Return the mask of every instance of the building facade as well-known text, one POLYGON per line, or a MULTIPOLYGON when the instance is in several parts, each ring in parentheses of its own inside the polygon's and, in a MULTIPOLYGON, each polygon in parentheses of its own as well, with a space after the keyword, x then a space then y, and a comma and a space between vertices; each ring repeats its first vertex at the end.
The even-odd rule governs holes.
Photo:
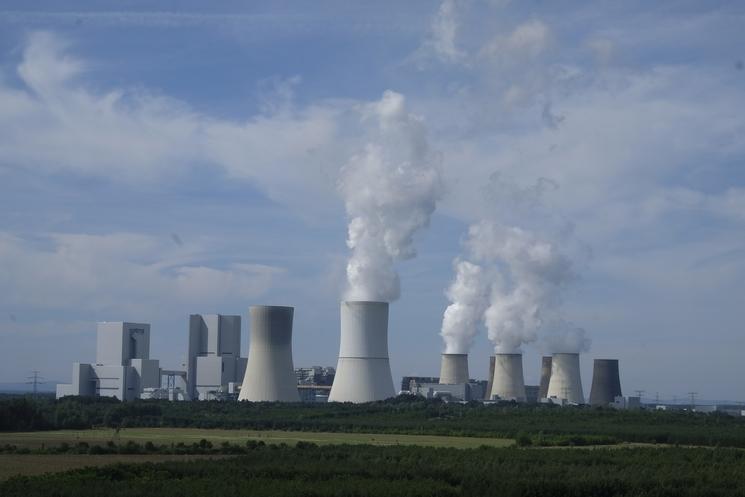
POLYGON ((205 315, 195 314, 190 316, 189 325, 189 337, 187 357, 187 393, 192 400, 204 400, 218 398, 232 390, 236 384, 241 383, 245 372, 247 359, 240 356, 241 332, 241 316, 213 314, 205 315))
POLYGON ((150 325, 143 323, 115 322, 102 322, 97 324, 96 363, 73 363, 71 384, 57 384, 56 397, 73 396, 106 396, 115 397, 122 401, 140 398, 145 388, 158 388, 160 384, 160 372, 159 361, 149 359, 150 333, 150 325))

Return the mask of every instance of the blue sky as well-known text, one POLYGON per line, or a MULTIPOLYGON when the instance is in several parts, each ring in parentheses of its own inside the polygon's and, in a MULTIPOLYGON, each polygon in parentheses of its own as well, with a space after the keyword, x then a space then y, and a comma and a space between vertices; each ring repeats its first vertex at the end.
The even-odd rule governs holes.
MULTIPOLYGON (((372 139, 360 111, 390 90, 404 95, 407 110, 423 119, 445 188, 429 227, 416 234, 417 257, 397 264, 403 296, 391 308, 390 350, 394 374, 437 374, 442 343, 439 333, 455 259, 470 224, 493 215, 525 228, 557 223, 573 227, 572 238, 587 252, 577 263, 578 279, 563 293, 562 315, 586 330, 593 343, 582 359, 585 389, 589 391, 592 357, 619 357, 625 392, 641 389, 667 399, 694 391, 707 398, 744 400, 745 351, 745 46, 742 2, 551 2, 467 1, 386 3, 224 2, 207 7, 193 2, 134 2, 110 3, 104 11, 98 2, 5 2, 0 10, 0 382, 20 381, 34 368, 55 381, 68 381, 71 362, 93 360, 96 320, 144 321, 152 323, 152 355, 169 368, 178 367, 185 354, 188 313, 243 314, 251 303, 295 305, 295 364, 335 365, 338 348, 338 302, 344 286, 346 213, 336 187, 340 169, 372 139), (541 209, 519 209, 514 194, 546 179, 552 186, 540 198, 541 209), (495 172, 511 188, 487 200, 482 191, 495 172)), ((483 326, 471 350, 472 376, 485 377, 490 345, 483 326)), ((541 344, 525 345, 526 381, 537 382, 541 344)))

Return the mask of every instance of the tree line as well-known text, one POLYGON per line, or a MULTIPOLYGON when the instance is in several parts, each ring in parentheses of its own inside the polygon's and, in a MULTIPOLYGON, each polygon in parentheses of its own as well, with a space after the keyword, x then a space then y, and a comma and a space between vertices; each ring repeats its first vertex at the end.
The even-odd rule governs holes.
POLYGON ((563 407, 507 403, 492 405, 477 403, 449 403, 410 396, 400 396, 386 401, 363 404, 314 403, 186 402, 172 402, 155 400, 123 402, 108 398, 67 397, 59 400, 49 399, 34 400, 21 397, 0 399, 0 431, 28 431, 62 429, 149 427, 171 427, 377 433, 438 435, 508 438, 518 439, 520 445, 580 445, 631 442, 738 447, 745 448, 745 418, 703 413, 634 410, 619 410, 585 407, 563 407))

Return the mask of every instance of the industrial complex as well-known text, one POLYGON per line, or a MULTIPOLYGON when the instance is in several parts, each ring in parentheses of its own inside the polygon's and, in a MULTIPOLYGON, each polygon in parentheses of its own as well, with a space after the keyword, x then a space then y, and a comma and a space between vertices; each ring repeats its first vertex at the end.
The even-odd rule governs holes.
MULTIPOLYGON (((361 403, 386 399, 396 395, 388 355, 388 328, 389 306, 387 302, 359 301, 342 301, 340 305, 340 347, 337 367, 295 368, 292 353, 293 307, 253 306, 249 307, 250 339, 247 357, 241 357, 241 315, 189 315, 187 353, 183 370, 162 370, 158 360, 150 358, 150 324, 114 321, 97 323, 96 363, 73 363, 71 383, 57 385, 56 396, 111 396, 124 401, 151 398, 175 400, 221 400, 291 402, 344 402, 361 403)), ((442 353, 440 377, 403 377, 399 392, 448 401, 547 403, 562 405, 577 405, 586 403, 580 372, 580 356, 576 353, 557 353, 541 358, 539 385, 525 385, 522 353, 498 353, 490 356, 487 380, 474 380, 469 373, 468 354, 442 353)), ((618 359, 595 359, 588 403, 596 406, 632 408, 641 406, 639 397, 623 397, 618 359)))

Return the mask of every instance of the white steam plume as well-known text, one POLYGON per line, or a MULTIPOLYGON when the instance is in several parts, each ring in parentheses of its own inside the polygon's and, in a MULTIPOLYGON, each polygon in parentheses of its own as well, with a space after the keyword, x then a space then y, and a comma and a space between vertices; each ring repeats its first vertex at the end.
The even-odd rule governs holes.
POLYGON ((451 303, 444 312, 441 331, 441 335, 445 343, 445 353, 454 354, 463 354, 468 352, 478 329, 478 325, 487 306, 489 289, 484 271, 482 267, 467 261, 455 259, 454 266, 456 276, 445 294, 451 303))
POLYGON ((413 245, 415 233, 428 226, 442 190, 440 174, 428 145, 425 126, 422 119, 406 111, 404 96, 392 91, 386 91, 380 100, 364 107, 363 120, 374 123, 373 135, 362 152, 352 157, 341 171, 339 190, 344 199, 349 222, 347 244, 353 252, 347 265, 347 286, 345 300, 394 301, 400 296, 400 282, 394 267, 395 261, 414 257, 416 253, 413 245))

